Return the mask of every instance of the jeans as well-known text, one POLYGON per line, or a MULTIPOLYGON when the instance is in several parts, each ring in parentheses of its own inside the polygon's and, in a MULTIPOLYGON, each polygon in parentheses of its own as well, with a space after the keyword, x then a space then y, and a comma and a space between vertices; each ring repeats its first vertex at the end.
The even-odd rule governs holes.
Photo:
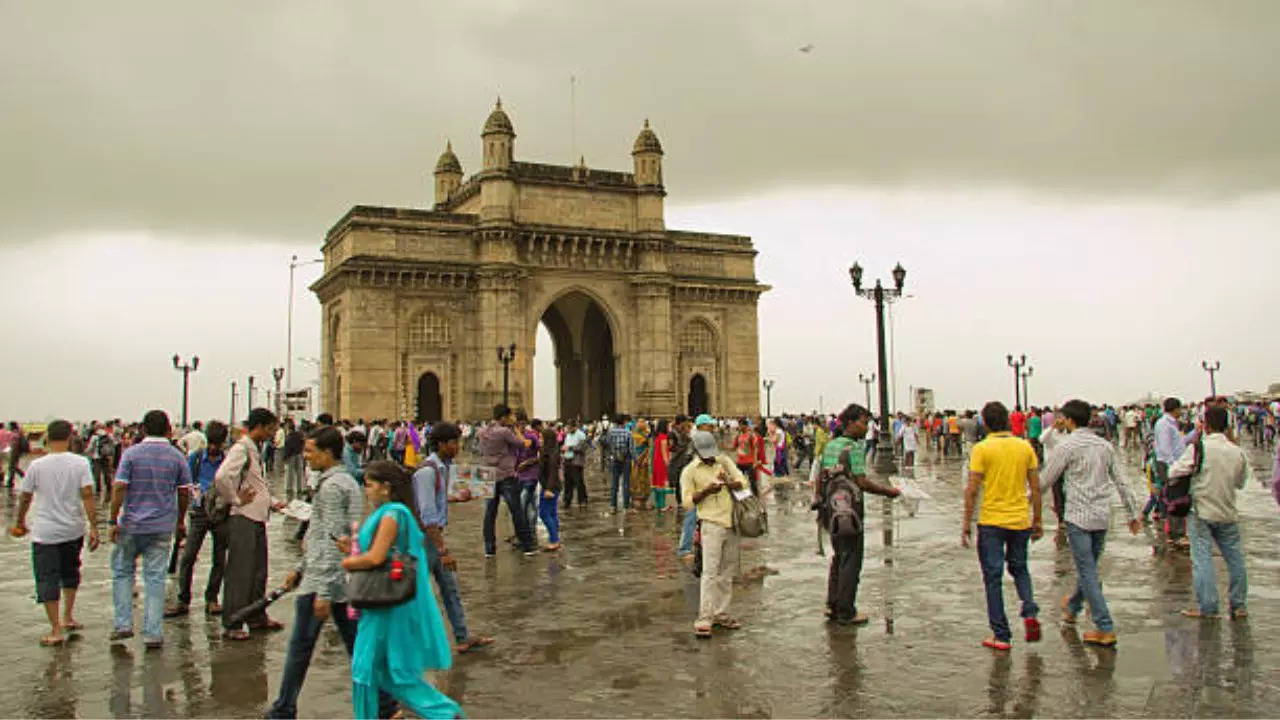
POLYGON ((1217 614, 1219 610, 1219 600, 1212 554, 1212 544, 1217 544, 1228 570, 1229 580, 1228 596, 1231 612, 1246 609, 1248 583, 1239 524, 1234 522, 1209 522, 1193 514, 1188 518, 1191 540, 1191 556, 1193 568, 1193 584, 1198 605, 1202 614, 1217 614))
POLYGON ((631 468, 631 462, 627 460, 612 460, 610 464, 610 489, 609 504, 613 509, 618 509, 618 493, 620 484, 622 495, 622 508, 628 508, 631 504, 630 482, 631 468))
MULTIPOLYGON (((228 547, 227 569, 225 575, 225 581, 222 623, 226 630, 242 630, 242 624, 232 625, 231 620, 237 612, 263 598, 266 594, 268 553, 267 546, 266 525, 240 515, 230 515, 224 525, 228 547)), ((244 619, 251 628, 261 627, 269 620, 263 609, 244 619)))
POLYGON ((495 525, 500 502, 505 502, 511 514, 514 530, 522 550, 533 551, 533 536, 520 501, 520 487, 518 482, 513 476, 497 482, 495 486, 495 496, 486 501, 482 530, 486 555, 496 554, 495 525))
POLYGON ((532 533, 536 531, 536 526, 538 519, 538 499, 540 495, 537 483, 531 484, 522 481, 520 485, 520 501, 521 507, 524 513, 525 521, 532 533))
POLYGON ((1024 618, 1035 618, 1038 614, 1038 607, 1034 601, 1031 578, 1026 564, 1031 530, 1015 530, 994 526, 978 525, 977 551, 984 581, 989 623, 996 640, 1007 642, 1012 638, 1004 606, 1002 576, 1006 563, 1022 604, 1020 616, 1024 618))
POLYGON ((433 541, 427 540, 426 547, 429 569, 436 582, 443 605, 453 631, 455 640, 460 644, 469 638, 469 632, 466 623, 465 615, 458 588, 456 575, 453 571, 444 569, 438 550, 433 541))
POLYGON ((227 557, 227 541, 224 524, 214 528, 210 524, 208 515, 203 506, 194 506, 189 510, 187 533, 181 556, 178 574, 178 603, 185 606, 191 604, 191 594, 195 564, 207 533, 213 536, 212 564, 204 594, 205 605, 216 604, 221 593, 227 557))
POLYGON ((538 505, 538 514, 548 532, 549 543, 554 545, 560 543, 559 530, 558 507, 559 492, 554 492, 552 498, 548 498, 540 494, 538 505))
POLYGON ((579 505, 586 504, 588 500, 584 477, 584 466, 578 465, 571 461, 564 465, 565 486, 564 499, 564 508, 571 507, 576 492, 579 498, 579 505))
MULTIPOLYGON (((307 593, 296 597, 294 625, 287 650, 278 697, 266 714, 267 718, 297 718, 297 699, 300 693, 324 622, 316 618, 314 611, 315 593, 307 593)), ((357 632, 358 621, 348 618, 347 603, 333 601, 330 605, 330 616, 334 622, 347 652, 351 656, 357 632)), ((388 717, 397 710, 394 700, 382 693, 378 700, 378 717, 388 717)))
POLYGON ((144 640, 162 640, 165 596, 165 576, 172 533, 132 534, 120 531, 112 556, 112 589, 114 609, 114 629, 121 631, 133 631, 133 593, 137 567, 137 558, 141 555, 144 586, 143 621, 142 634, 144 640))
POLYGON ((284 459, 286 474, 286 497, 291 500, 302 495, 305 482, 305 476, 303 464, 303 456, 297 455, 284 459))
POLYGON ((693 543, 695 531, 698 519, 696 508, 685 512, 683 520, 682 530, 677 552, 680 555, 685 555, 693 552, 693 543))
POLYGON ((857 616, 856 599, 864 556, 864 533, 858 533, 852 537, 844 538, 832 535, 831 540, 833 555, 829 568, 828 581, 827 602, 836 620, 851 620, 857 616))
POLYGON ((1078 580, 1077 588, 1068 600, 1068 611, 1073 614, 1078 614, 1087 600, 1090 607, 1093 623, 1100 632, 1110 633, 1114 631, 1114 625, 1103 593, 1096 565, 1105 547, 1106 530, 1091 531, 1082 529, 1071 523, 1067 523, 1067 537, 1077 570, 1078 580))

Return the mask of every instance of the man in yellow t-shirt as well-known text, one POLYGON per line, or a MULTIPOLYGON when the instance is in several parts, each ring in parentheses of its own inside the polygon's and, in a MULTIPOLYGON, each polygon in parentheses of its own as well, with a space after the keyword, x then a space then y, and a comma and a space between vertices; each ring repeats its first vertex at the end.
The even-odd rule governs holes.
POLYGON ((966 488, 961 544, 969 548, 972 532, 971 525, 978 492, 982 488, 982 503, 978 519, 978 537, 977 550, 984 581, 989 621, 993 636, 984 640, 983 645, 998 650, 1010 650, 1011 634, 1003 602, 1002 577, 1006 562, 1021 601, 1027 642, 1037 642, 1041 635, 1027 562, 1029 541, 1042 537, 1041 500, 1036 454, 1028 442, 1011 434, 1008 409, 1000 402, 990 402, 982 409, 982 419, 989 432, 987 438, 973 446, 969 466, 969 481, 966 488))
POLYGON ((710 432, 699 430, 693 433, 691 440, 695 457, 681 473, 682 504, 686 511, 696 510, 701 529, 703 564, 701 579, 699 612, 694 627, 695 636, 701 639, 711 638, 713 627, 735 630, 743 625, 727 613, 731 602, 733 572, 729 563, 738 552, 738 539, 733 526, 733 492, 748 488, 745 476, 728 458, 721 456, 717 440, 710 432))

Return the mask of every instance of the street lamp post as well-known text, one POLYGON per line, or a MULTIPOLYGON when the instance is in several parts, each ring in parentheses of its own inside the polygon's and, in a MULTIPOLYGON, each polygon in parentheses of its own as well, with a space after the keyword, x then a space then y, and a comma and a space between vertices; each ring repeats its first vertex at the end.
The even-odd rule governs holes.
POLYGON ((1216 373, 1221 369, 1221 365, 1220 361, 1216 361, 1212 364, 1206 361, 1202 361, 1202 368, 1209 374, 1211 386, 1211 397, 1217 397, 1216 386, 1216 373))
POLYGON ((182 413, 182 426, 186 429, 188 422, 189 376, 193 372, 197 370, 199 361, 197 356, 193 356, 190 362, 182 362, 179 355, 175 354, 172 359, 174 369, 182 372, 183 378, 182 413))
POLYGON ((324 259, 313 259, 299 262, 297 255, 292 255, 289 266, 289 284, 288 313, 286 378, 288 387, 292 388, 292 324, 294 297, 294 274, 297 267, 319 263, 323 263, 324 259))
POLYGON ((1022 368, 1027 364, 1026 355, 1022 354, 1019 359, 1015 361, 1014 356, 1010 353, 1007 357, 1008 366, 1013 369, 1015 394, 1015 408, 1022 405, 1020 374, 1022 368))
POLYGON ((775 381, 771 379, 767 379, 763 381, 763 387, 766 392, 766 417, 772 417, 771 406, 771 390, 775 385, 775 381))
POLYGON ((277 367, 271 370, 275 385, 275 411, 278 418, 282 414, 281 393, 281 382, 285 373, 285 369, 277 367))
POLYGON ((497 348, 498 358, 503 366, 503 405, 509 407, 509 366, 514 361, 516 353, 516 344, 512 343, 507 347, 501 347, 497 348))
POLYGON ((1021 375, 1022 387, 1022 400, 1029 412, 1030 407, 1028 385, 1028 380, 1033 374, 1034 368, 1029 365, 1021 375))
POLYGON ((229 421, 228 428, 235 428, 237 389, 237 382, 233 379, 230 384, 231 388, 229 421))
POLYGON ((870 413, 872 405, 871 404, 870 385, 876 381, 876 375, 874 372, 869 376, 865 376, 861 373, 859 373, 859 382, 864 384, 866 402, 866 406, 870 413))
MULTIPOLYGON (((878 377, 883 378, 887 377, 887 362, 885 338, 885 306, 902 297, 906 271, 899 263, 892 270, 894 288, 884 288, 881 282, 878 278, 873 288, 863 288, 862 283, 863 268, 855 262, 848 271, 857 296, 873 300, 875 304, 878 358, 878 377)), ((877 448, 892 449, 889 414, 888 385, 883 382, 879 382, 880 420, 879 434, 877 448)), ((875 472, 886 477, 896 474, 897 468, 893 453, 876 451, 875 472)))
POLYGON ((247 408, 250 413, 253 409, 254 393, 254 376, 248 376, 247 397, 247 408))

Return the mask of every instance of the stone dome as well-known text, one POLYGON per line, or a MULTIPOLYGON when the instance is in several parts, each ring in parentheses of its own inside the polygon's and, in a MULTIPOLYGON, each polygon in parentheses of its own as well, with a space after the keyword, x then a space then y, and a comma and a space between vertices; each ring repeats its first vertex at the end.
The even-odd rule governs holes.
POLYGON ((646 119, 642 130, 637 137, 633 149, 633 155, 643 153, 655 153, 661 155, 663 152, 660 142, 656 134, 650 127, 648 119, 646 119))
POLYGON ((496 102, 494 109, 488 117, 483 128, 482 135, 498 133, 514 135, 514 129, 510 119, 503 109, 500 98, 496 102))
POLYGON ((462 168, 459 160, 453 151, 451 145, 450 141, 440 157, 435 168, 435 173, 439 174, 449 173, 462 175, 462 168))

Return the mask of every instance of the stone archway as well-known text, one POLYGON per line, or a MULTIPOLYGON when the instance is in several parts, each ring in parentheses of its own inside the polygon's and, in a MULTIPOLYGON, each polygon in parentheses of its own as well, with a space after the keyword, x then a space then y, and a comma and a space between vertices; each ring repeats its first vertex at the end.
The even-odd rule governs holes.
POLYGON ((575 418, 592 419, 617 412, 617 375, 614 330, 605 310, 595 298, 580 290, 572 290, 554 299, 543 312, 539 319, 551 336, 554 348, 558 397, 557 416, 563 419, 575 418))
POLYGON ((425 372, 419 377, 417 385, 416 410, 416 421, 421 422, 436 422, 443 419, 443 399, 441 391, 441 384, 438 376, 432 372, 425 372))
POLYGON ((690 378, 687 400, 688 413, 690 417, 709 412, 709 403, 706 379, 700 372, 690 378))

